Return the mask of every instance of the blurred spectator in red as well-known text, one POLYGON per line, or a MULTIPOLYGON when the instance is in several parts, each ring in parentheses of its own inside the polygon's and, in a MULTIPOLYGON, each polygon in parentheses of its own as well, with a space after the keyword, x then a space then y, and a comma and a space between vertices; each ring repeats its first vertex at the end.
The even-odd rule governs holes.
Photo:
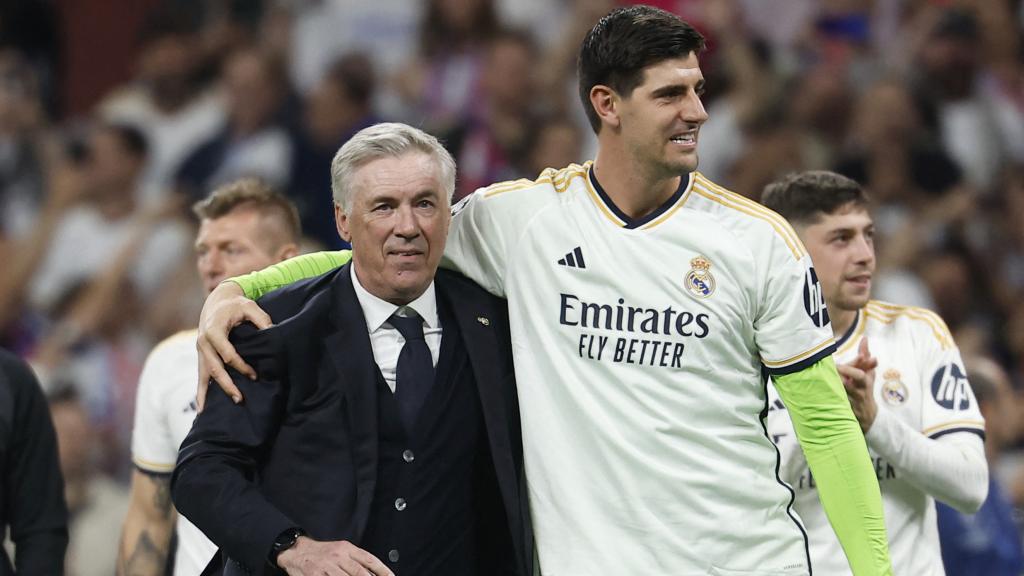
POLYGON ((228 112, 227 121, 218 134, 199 146, 182 164, 177 175, 178 188, 192 199, 200 198, 203 192, 240 177, 257 177, 276 187, 286 188, 291 169, 293 149, 289 136, 281 121, 282 105, 289 92, 286 70, 279 59, 254 47, 238 50, 225 61, 223 73, 223 86, 228 112))
POLYGON ((480 92, 480 79, 486 46, 499 27, 493 0, 427 0, 426 12, 421 20, 419 30, 419 51, 397 80, 399 91, 413 111, 411 119, 413 124, 422 124, 433 133, 445 133, 451 130, 474 111, 480 92))
POLYGON ((191 13, 173 5, 167 5, 150 13, 139 34, 139 50, 136 57, 136 76, 130 83, 107 97, 100 105, 100 116, 108 120, 132 125, 144 133, 150 146, 147 169, 140 191, 146 200, 160 199, 172 192, 175 173, 188 154, 216 133, 224 121, 224 109, 220 98, 201 84, 199 76, 202 63, 200 40, 195 19, 191 13))
POLYGON ((70 515, 70 544, 68 548, 65 574, 77 576, 109 576, 115 573, 117 549, 117 538, 122 520, 127 512, 129 500, 127 490, 99 471, 96 465, 102 449, 97 432, 72 387, 64 387, 51 395, 50 407, 59 446, 61 469, 65 479, 65 495, 70 515))
POLYGON ((527 175, 526 162, 528 131, 537 113, 537 79, 535 63, 537 52, 530 36, 523 31, 502 31, 494 35, 485 48, 481 78, 481 98, 465 119, 442 139, 453 154, 459 167, 459 175, 454 200, 460 199, 478 188, 527 175))
POLYGON ((291 197, 299 206, 303 231, 327 248, 342 248, 348 246, 339 237, 334 219, 330 169, 333 158, 339 149, 356 132, 380 121, 373 108, 376 83, 372 60, 364 53, 352 53, 341 57, 328 71, 306 97, 302 123, 296 139, 295 154, 291 178, 291 197))

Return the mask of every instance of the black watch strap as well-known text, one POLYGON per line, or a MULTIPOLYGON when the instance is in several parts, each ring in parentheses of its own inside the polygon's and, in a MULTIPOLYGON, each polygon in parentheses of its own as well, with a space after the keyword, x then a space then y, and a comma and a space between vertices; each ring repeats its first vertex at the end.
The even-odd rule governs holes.
POLYGON ((280 553, 294 546, 299 537, 307 535, 305 531, 298 527, 292 527, 285 530, 275 539, 268 557, 270 564, 274 566, 278 566, 277 559, 280 553))

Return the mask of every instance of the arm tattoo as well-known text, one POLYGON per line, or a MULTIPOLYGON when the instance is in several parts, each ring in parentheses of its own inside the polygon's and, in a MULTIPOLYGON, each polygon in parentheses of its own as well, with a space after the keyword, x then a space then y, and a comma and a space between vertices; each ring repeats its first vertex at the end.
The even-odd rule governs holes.
POLYGON ((153 497, 153 503, 155 507, 163 513, 165 517, 173 513, 174 509, 172 504, 170 484, 170 476, 165 477, 153 477, 154 484, 156 485, 153 497))
POLYGON ((148 576, 162 574, 166 564, 169 547, 169 543, 161 546, 154 542, 148 531, 143 531, 131 552, 119 568, 118 574, 125 576, 148 576))

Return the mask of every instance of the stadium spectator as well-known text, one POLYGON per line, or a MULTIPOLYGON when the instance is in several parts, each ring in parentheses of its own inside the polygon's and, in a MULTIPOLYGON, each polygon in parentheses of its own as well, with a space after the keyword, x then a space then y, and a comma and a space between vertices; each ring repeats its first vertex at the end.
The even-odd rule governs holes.
POLYGON ((433 133, 446 133, 473 112, 479 100, 482 65, 487 42, 499 28, 493 0, 428 0, 420 22, 418 34, 419 49, 396 79, 396 87, 411 110, 408 120, 414 124, 426 126, 433 133))
POLYGON ((302 125, 296 138, 295 155, 290 182, 291 196, 298 205, 305 233, 327 248, 341 248, 347 246, 337 233, 331 205, 330 165, 335 153, 356 132, 379 121, 373 107, 376 88, 376 80, 372 62, 365 53, 352 53, 341 56, 306 96, 302 125))
POLYGON ((149 14, 139 33, 139 45, 136 57, 136 76, 127 84, 106 97, 99 107, 99 116, 109 121, 123 123, 133 126, 145 135, 149 144, 148 162, 140 192, 144 200, 152 202, 173 193, 175 174, 182 162, 201 144, 213 136, 223 123, 225 115, 224 104, 218 94, 201 84, 200 71, 202 60, 198 23, 192 13, 178 6, 164 5, 149 14))
POLYGON ((216 135, 202 144, 185 159, 177 174, 177 186, 187 197, 199 199, 205 191, 241 177, 259 177, 274 186, 283 188, 287 186, 293 160, 292 142, 287 131, 281 124, 282 105, 289 93, 287 77, 282 61, 252 46, 236 50, 225 62, 223 72, 223 86, 227 108, 227 121, 216 135))
MULTIPOLYGON (((94 278, 130 240, 137 240, 135 230, 149 210, 157 210, 161 207, 141 209, 137 193, 148 152, 146 139, 137 129, 117 124, 101 124, 90 135, 85 152, 85 159, 80 175, 60 184, 79 189, 59 193, 82 199, 80 203, 66 212, 56 227, 53 237, 44 241, 48 247, 29 288, 29 299, 32 305, 45 311, 50 308, 75 285, 94 278)), ((175 266, 187 241, 186 231, 172 222, 163 223, 146 231, 138 260, 132 268, 132 279, 144 294, 154 294, 169 270, 175 266)))
POLYGON ((480 100, 460 123, 442 138, 455 157, 460 171, 455 198, 459 200, 479 188, 494 182, 536 175, 527 173, 525 168, 526 146, 529 128, 535 121, 539 108, 537 101, 522 95, 536 93, 538 86, 534 65, 537 57, 537 50, 528 34, 520 31, 503 31, 495 34, 486 44, 482 66, 480 100))
POLYGON ((62 572, 68 540, 68 518, 56 436, 43 393, 35 377, 25 363, 6 350, 0 350, 0 453, 4 457, 0 474, 0 530, 8 534, 14 549, 13 562, 6 547, 0 547, 0 573, 16 575, 58 574, 62 572))
POLYGON ((116 539, 111 536, 117 533, 128 507, 128 494, 125 488, 100 470, 96 460, 100 437, 89 416, 74 391, 77 386, 62 385, 50 396, 50 406, 59 445, 60 465, 65 481, 65 495, 70 516, 70 543, 68 547, 65 572, 77 576, 108 576, 115 572, 117 549, 116 539))

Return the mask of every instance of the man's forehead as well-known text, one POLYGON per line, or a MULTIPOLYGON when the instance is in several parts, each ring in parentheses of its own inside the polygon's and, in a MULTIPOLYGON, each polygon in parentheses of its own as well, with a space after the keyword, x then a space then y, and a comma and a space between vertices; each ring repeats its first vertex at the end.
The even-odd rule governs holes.
POLYGON ((814 225, 829 229, 852 228, 865 228, 873 225, 873 219, 867 207, 853 203, 848 203, 840 207, 828 214, 819 214, 819 218, 811 225, 814 225))
POLYGON ((702 80, 703 76, 697 55, 691 51, 687 56, 663 59, 644 67, 642 78, 644 83, 656 80, 671 78, 690 80, 702 80))

